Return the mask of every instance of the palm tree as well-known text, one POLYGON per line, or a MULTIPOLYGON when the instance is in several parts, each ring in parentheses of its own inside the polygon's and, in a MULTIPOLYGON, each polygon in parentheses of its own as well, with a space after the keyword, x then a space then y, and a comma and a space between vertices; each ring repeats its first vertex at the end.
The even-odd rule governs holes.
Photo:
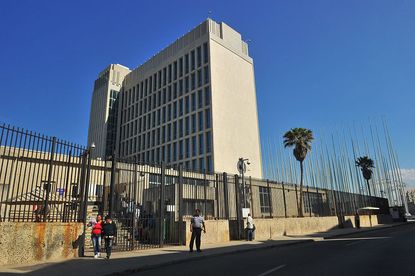
POLYGON ((369 181, 372 177, 373 172, 372 169, 375 168, 374 165, 374 161, 367 156, 363 156, 356 159, 355 163, 358 168, 359 166, 361 170, 364 178, 366 180, 369 193, 370 198, 371 196, 371 192, 369 184, 369 181))
POLYGON ((313 134, 311 130, 303 128, 293 128, 285 133, 283 137, 284 139, 284 147, 294 147, 293 154, 295 156, 296 160, 300 162, 300 169, 301 173, 300 184, 300 197, 299 208, 298 212, 300 217, 304 216, 303 215, 303 208, 302 204, 303 200, 303 176, 304 174, 303 163, 309 150, 311 150, 311 143, 313 139, 313 134))

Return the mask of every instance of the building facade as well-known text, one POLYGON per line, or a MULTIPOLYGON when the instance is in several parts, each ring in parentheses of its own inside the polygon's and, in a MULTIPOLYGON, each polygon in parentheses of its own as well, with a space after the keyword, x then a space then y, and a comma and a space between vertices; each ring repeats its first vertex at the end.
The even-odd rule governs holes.
POLYGON ((93 153, 95 158, 99 158, 103 159, 112 154, 112 149, 115 148, 117 125, 117 119, 118 111, 117 107, 118 103, 117 101, 118 95, 122 87, 122 83, 125 77, 130 71, 127 67, 117 64, 111 64, 101 72, 95 81, 94 86, 91 104, 90 117, 88 136, 88 145, 91 145, 93 141, 97 147, 93 153))
POLYGON ((117 140, 116 145, 118 155, 122 158, 131 158, 146 163, 158 163, 165 162, 174 167, 181 166, 187 170, 204 171, 225 171, 229 173, 237 173, 236 163, 240 157, 249 158, 250 164, 248 174, 257 177, 262 177, 262 170, 253 61, 248 52, 248 46, 242 39, 240 34, 225 24, 208 19, 194 29, 154 56, 142 65, 128 73, 123 80, 118 100, 117 140))

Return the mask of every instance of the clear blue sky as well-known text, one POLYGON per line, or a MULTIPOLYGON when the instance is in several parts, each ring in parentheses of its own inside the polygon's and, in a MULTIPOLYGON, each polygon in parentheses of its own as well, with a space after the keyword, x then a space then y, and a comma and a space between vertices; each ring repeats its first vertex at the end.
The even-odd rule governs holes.
POLYGON ((244 38, 250 39, 250 54, 254 58, 261 137, 281 139, 282 133, 292 127, 322 128, 335 124, 385 117, 388 121, 394 143, 403 168, 415 168, 414 148, 415 136, 415 1, 406 0, 338 1, 192 1, 4 1, 0 5, 0 64, 1 96, 0 121, 9 123, 84 144, 86 140, 91 96, 94 78, 108 63, 118 63, 134 68, 204 20, 210 10, 213 20, 225 22, 240 32, 244 38))

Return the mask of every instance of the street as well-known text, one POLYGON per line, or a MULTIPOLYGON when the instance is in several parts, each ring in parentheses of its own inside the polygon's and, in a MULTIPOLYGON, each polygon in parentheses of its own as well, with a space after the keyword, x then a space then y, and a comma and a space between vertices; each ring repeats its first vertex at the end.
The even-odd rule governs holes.
POLYGON ((315 242, 284 247, 258 250, 230 255, 210 257, 205 259, 200 259, 174 265, 165 266, 155 269, 139 272, 134 275, 212 275, 216 276, 223 275, 252 275, 256 276, 275 275, 395 275, 415 275, 414 257, 415 243, 415 223, 408 223, 407 225, 357 234, 315 242))

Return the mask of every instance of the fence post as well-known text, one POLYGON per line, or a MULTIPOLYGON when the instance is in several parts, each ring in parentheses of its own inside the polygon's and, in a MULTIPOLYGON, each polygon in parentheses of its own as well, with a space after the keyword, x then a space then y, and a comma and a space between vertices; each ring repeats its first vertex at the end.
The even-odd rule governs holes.
POLYGON ((309 186, 307 186, 307 194, 308 202, 309 210, 309 214, 310 218, 312 216, 311 203, 310 199, 309 186))
POLYGON ((223 177, 224 195, 224 201, 225 217, 228 221, 229 219, 229 209, 228 194, 228 190, 227 173, 225 172, 223 173, 223 177))
POLYGON ((249 177, 249 181, 251 198, 250 203, 250 212, 252 217, 254 217, 254 207, 253 209, 254 203, 253 196, 252 183, 252 179, 250 175, 249 177))
POLYGON ((182 167, 183 166, 179 165, 179 169, 178 173, 179 173, 178 179, 179 189, 179 216, 178 220, 179 226, 179 244, 184 245, 185 245, 185 241, 184 237, 186 237, 183 235, 185 232, 183 228, 183 176, 182 167))
POLYGON ((239 178, 237 174, 234 175, 235 183, 235 188, 236 206, 237 225, 238 231, 237 230, 238 235, 238 239, 242 239, 242 236, 241 227, 243 227, 243 225, 241 213, 240 196, 241 198, 240 191, 239 178))
POLYGON ((54 155, 56 143, 56 137, 53 137, 52 140, 52 146, 50 154, 49 164, 48 173, 48 178, 46 188, 46 196, 44 204, 43 217, 43 222, 45 222, 47 217, 49 213, 48 208, 49 199, 49 195, 51 187, 52 176, 53 172, 53 165, 54 155))
POLYGON ((269 208, 270 213, 270 218, 273 218, 273 209, 271 196, 272 196, 269 180, 267 178, 266 182, 267 182, 268 195, 269 193, 268 200, 269 207, 270 209, 269 208))
POLYGON ((284 211, 285 218, 287 218, 287 209, 286 202, 285 187, 284 182, 280 183, 282 184, 283 193, 283 197, 284 211))
POLYGON ((299 217, 300 213, 298 198, 297 185, 296 183, 295 185, 295 190, 296 198, 297 212, 297 217, 299 217))
POLYGON ((165 172, 166 166, 164 162, 162 162, 161 169, 161 176, 160 195, 159 210, 160 214, 160 218, 159 235, 159 246, 162 247, 163 247, 164 243, 164 219, 165 195, 165 172))
POLYGON ((115 149, 114 148, 112 156, 111 173, 110 185, 109 196, 109 216, 111 216, 113 215, 114 203, 114 192, 116 177, 116 171, 117 153, 115 149))
POLYGON ((85 256, 85 245, 86 235, 87 215, 88 200, 89 190, 89 183, 91 164, 91 148, 88 148, 84 153, 85 156, 87 156, 87 165, 86 178, 84 191, 83 200, 83 208, 82 212, 83 222, 83 226, 82 245, 81 256, 85 256))
MULTIPOLYGON (((136 157, 134 157, 134 166, 133 185, 133 196, 130 195, 130 201, 131 203, 131 198, 133 199, 132 218, 132 236, 131 249, 134 250, 135 240, 136 236, 135 235, 137 225, 136 224, 137 204, 137 195, 138 175, 137 176, 138 167, 136 157)), ((137 216, 137 220, 138 222, 138 218, 137 216)))
POLYGON ((204 215, 206 219, 207 211, 207 185, 206 168, 204 171, 204 178, 203 182, 204 188, 204 215))
POLYGON ((218 219, 220 218, 219 211, 219 193, 218 189, 219 185, 219 178, 218 174, 215 173, 214 176, 215 174, 215 191, 216 207, 216 212, 214 212, 214 217, 215 215, 216 219, 218 219))

